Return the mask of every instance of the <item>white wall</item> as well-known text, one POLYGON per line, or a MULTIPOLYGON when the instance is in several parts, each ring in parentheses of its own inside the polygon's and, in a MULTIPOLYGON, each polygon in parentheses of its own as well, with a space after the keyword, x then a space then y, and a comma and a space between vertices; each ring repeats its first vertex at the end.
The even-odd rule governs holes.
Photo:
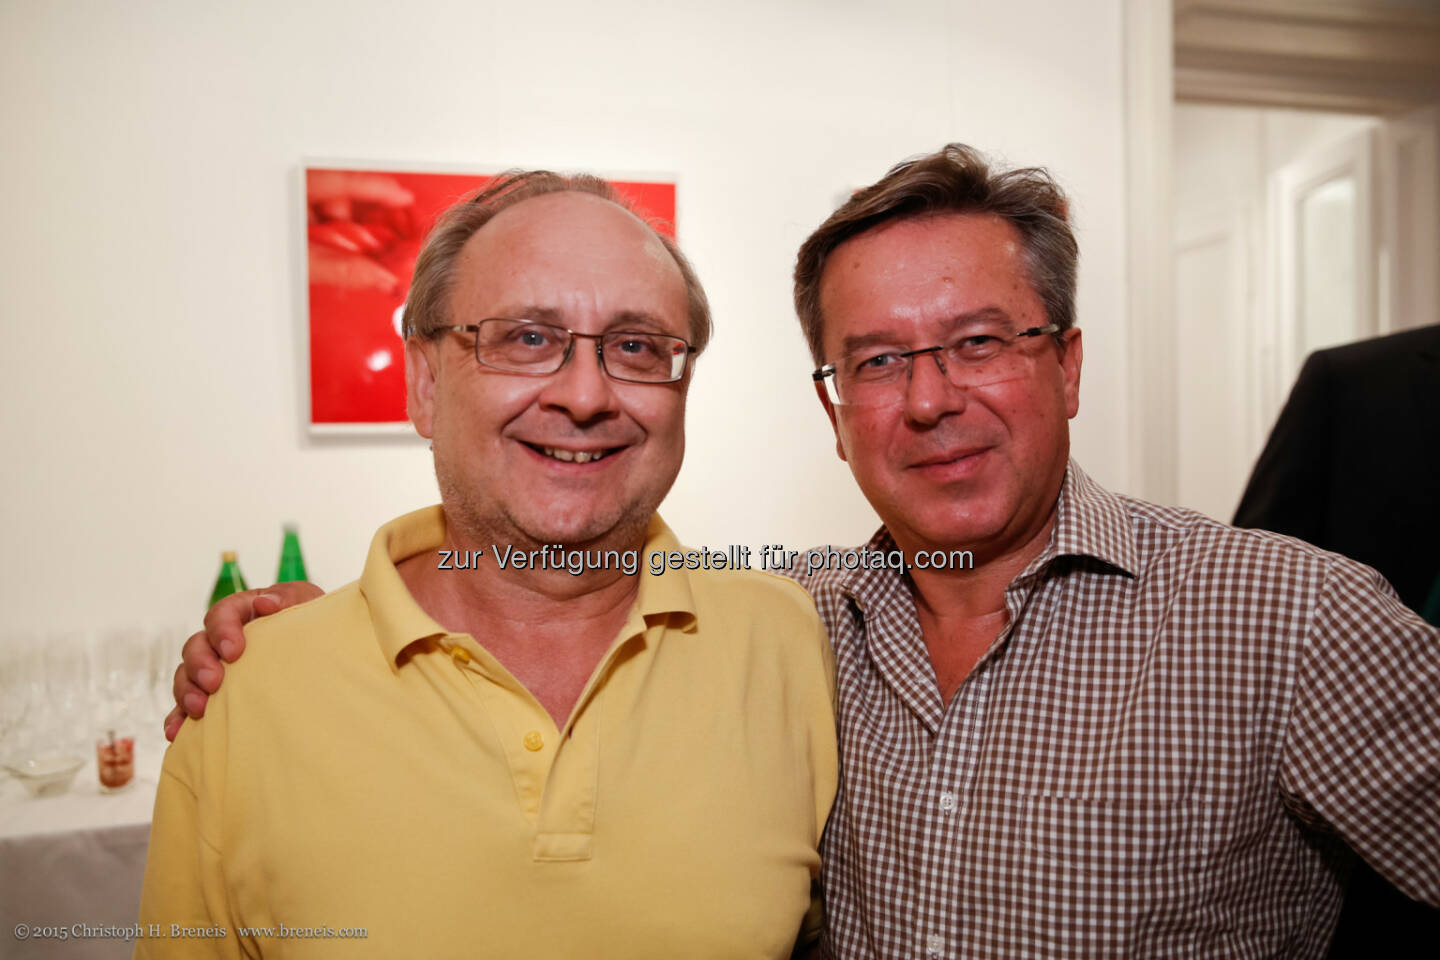
POLYGON ((809 364, 788 300, 794 250, 843 190, 872 181, 897 159, 961 139, 1018 163, 1047 165, 1071 190, 1082 251, 1079 314, 1087 335, 1084 401, 1075 429, 1076 452, 1102 482, 1127 487, 1120 0, 984 2, 592 3, 558 0, 537 8, 514 4, 329 2, 239 4, 23 2, 0 4, 0 234, 4 474, 0 511, 0 632, 200 618, 222 547, 236 547, 252 586, 272 577, 283 519, 299 520, 312 578, 332 587, 355 577, 375 526, 436 496, 426 449, 416 442, 307 440, 299 166, 305 156, 475 167, 523 165, 678 173, 680 237, 710 291, 719 332, 693 387, 687 464, 663 512, 695 544, 863 540, 876 522, 839 460, 809 383, 809 364))

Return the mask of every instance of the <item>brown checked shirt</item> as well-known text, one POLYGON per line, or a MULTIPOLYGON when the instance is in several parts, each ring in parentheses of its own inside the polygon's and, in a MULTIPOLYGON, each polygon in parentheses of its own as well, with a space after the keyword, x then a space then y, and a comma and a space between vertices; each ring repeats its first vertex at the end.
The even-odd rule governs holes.
MULTIPOLYGON (((908 579, 894 569, 825 570, 799 578, 814 596, 836 650, 842 780, 822 846, 828 951, 840 958, 1134 957, 1321 957, 1331 936, 1350 862, 1347 844, 1412 897, 1440 904, 1440 635, 1404 607, 1374 570, 1290 538, 1225 526, 1198 514, 1111 494, 1070 463, 1051 543, 1005 591, 1010 623, 947 705, 942 701, 919 629, 908 579)), ((866 548, 896 549, 883 528, 866 548)))

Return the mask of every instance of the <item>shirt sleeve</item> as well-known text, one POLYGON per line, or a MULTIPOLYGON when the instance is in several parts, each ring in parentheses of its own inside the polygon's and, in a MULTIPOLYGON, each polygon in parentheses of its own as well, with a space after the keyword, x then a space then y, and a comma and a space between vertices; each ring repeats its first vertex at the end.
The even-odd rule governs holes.
POLYGON ((139 958, 235 958, 244 956, 228 905, 220 848, 217 839, 205 836, 202 821, 202 804, 198 788, 203 734, 195 721, 187 721, 167 753, 156 798, 141 898, 139 924, 142 935, 137 939, 134 957, 139 958))
POLYGON ((1338 558, 1330 568, 1300 659, 1296 694, 1281 760, 1280 785, 1290 805, 1305 818, 1313 816, 1338 833, 1359 855, 1409 897, 1440 906, 1440 633, 1402 605, 1382 576, 1366 566, 1338 558))

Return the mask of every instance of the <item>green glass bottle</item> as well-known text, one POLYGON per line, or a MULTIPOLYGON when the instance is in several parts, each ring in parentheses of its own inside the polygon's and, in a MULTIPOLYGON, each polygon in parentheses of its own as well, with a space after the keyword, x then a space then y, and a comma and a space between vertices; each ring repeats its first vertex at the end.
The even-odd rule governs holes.
POLYGON ((307 581, 308 577, 298 541, 298 530, 296 524, 285 524, 284 535, 276 582, 307 581))
POLYGON ((209 602, 212 606, 221 599, 231 594, 248 589, 238 566, 237 555, 234 551, 224 551, 222 555, 222 566, 209 602))

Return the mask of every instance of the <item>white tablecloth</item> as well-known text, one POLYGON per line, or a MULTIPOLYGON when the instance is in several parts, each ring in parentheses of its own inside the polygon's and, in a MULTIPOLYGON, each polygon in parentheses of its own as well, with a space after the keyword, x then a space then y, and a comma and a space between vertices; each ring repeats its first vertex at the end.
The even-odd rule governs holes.
POLYGON ((17 781, 5 773, 0 781, 0 958, 77 958, 124 958, 132 954, 134 943, 113 935, 86 934, 86 925, 93 930, 130 927, 136 923, 150 823, 165 741, 157 735, 152 739, 141 736, 136 743, 136 777, 126 789, 112 794, 101 794, 93 755, 77 775, 68 792, 54 797, 31 797, 17 781), (70 939, 17 939, 16 927, 23 923, 31 928, 64 927, 70 939))

